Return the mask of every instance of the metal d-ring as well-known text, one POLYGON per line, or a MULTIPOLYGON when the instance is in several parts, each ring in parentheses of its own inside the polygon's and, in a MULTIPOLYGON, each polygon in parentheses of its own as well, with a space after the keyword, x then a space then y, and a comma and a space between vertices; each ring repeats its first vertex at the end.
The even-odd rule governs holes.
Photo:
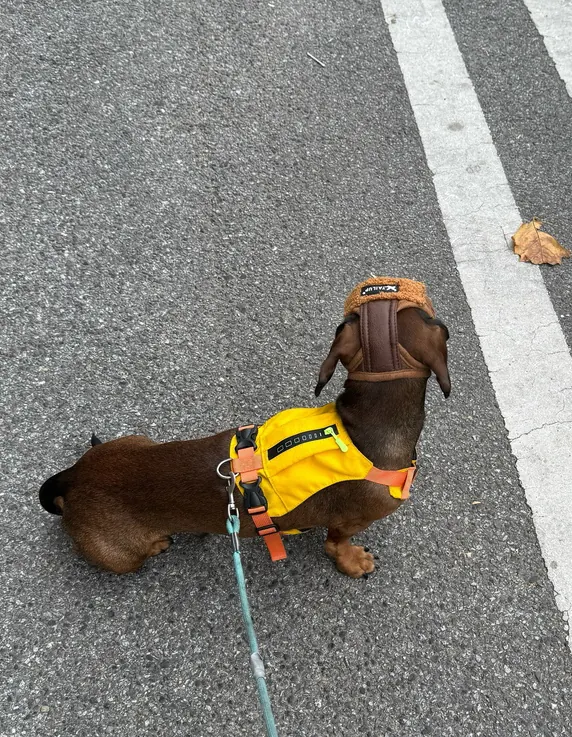
POLYGON ((230 464, 232 460, 231 458, 227 458, 219 463, 216 468, 216 472, 219 477, 228 481, 234 478, 235 474, 231 471, 230 475, 223 474, 220 469, 224 464, 228 463, 230 464))

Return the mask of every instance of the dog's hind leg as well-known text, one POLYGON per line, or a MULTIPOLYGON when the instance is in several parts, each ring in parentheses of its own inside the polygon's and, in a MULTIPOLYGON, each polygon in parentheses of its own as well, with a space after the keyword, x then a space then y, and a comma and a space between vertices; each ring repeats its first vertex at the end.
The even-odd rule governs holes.
POLYGON ((96 529, 83 529, 66 521, 64 511, 64 524, 74 541, 77 551, 92 564, 117 574, 129 573, 137 571, 147 559, 167 550, 172 541, 169 536, 157 534, 142 527, 136 528, 131 525, 127 533, 110 535, 108 530, 96 529))
POLYGON ((79 552, 92 564, 98 567, 116 574, 120 574, 131 573, 137 571, 149 556, 145 554, 140 554, 125 547, 103 545, 100 540, 98 543, 93 543, 86 547, 76 545, 79 552))

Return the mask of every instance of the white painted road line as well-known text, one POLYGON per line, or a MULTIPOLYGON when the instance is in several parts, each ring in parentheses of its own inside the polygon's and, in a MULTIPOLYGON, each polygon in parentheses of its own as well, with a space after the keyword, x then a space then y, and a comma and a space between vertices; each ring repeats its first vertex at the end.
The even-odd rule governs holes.
POLYGON ((509 435, 526 498, 532 510, 538 538, 556 594, 556 602, 567 620, 572 609, 572 359, 538 267, 518 262, 507 242, 521 221, 520 216, 458 46, 440 0, 381 0, 427 157, 444 220, 492 382, 509 435))
POLYGON ((543 37, 546 48, 567 88, 568 93, 572 98, 572 4, 558 0, 523 0, 538 31, 543 37))

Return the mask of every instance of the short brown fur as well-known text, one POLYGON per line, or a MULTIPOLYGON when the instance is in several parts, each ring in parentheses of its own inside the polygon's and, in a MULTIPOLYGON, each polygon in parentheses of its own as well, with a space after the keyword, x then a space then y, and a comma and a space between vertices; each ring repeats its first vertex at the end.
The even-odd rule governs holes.
MULTIPOLYGON (((49 511, 62 513, 64 526, 74 540, 77 550, 91 563, 119 574, 136 571, 146 559, 168 548, 174 533, 225 533, 227 502, 224 484, 216 474, 217 463, 227 457, 233 429, 202 439, 158 444, 144 436, 130 436, 97 445, 85 453, 74 466, 49 479, 40 492, 42 504, 49 511)), ((416 378, 377 383, 348 381, 337 400, 337 409, 353 442, 377 467, 390 470, 409 466, 423 425, 426 379, 416 378)), ((363 480, 338 483, 321 490, 290 513, 274 520, 281 530, 327 527, 326 553, 335 560, 339 570, 353 577, 359 577, 374 570, 373 556, 362 547, 350 544, 350 537, 397 509, 402 503, 390 495, 387 487, 363 480)), ((446 329, 420 310, 409 307, 398 314, 399 341, 414 358, 428 366, 435 372, 445 395, 449 394, 450 384, 447 369, 446 329)), ((360 347, 359 317, 353 315, 343 323, 322 366, 316 395, 331 377, 339 360, 347 367, 360 347)), ((256 534, 248 515, 244 514, 237 494, 241 517, 241 536, 250 537, 256 534)))

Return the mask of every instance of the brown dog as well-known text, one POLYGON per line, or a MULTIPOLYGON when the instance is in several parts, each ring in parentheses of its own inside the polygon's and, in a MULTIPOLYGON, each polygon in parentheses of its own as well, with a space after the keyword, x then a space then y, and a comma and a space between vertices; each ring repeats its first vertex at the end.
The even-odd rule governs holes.
MULTIPOLYGON (((174 533, 226 533, 227 497, 224 483, 216 474, 217 465, 228 456, 236 431, 230 430, 202 439, 158 444, 144 436, 130 436, 95 445, 74 465, 44 482, 39 498, 45 510, 60 515, 79 552, 94 564, 119 574, 136 571, 147 558, 168 549, 174 533)), ((331 412, 337 412, 339 429, 319 436, 300 432, 293 442, 323 449, 327 442, 329 454, 337 464, 345 443, 335 433, 345 432, 353 451, 379 469, 408 469, 415 456, 415 447, 423 425, 426 381, 432 369, 446 397, 451 391, 447 364, 447 328, 436 319, 422 284, 379 277, 358 285, 346 303, 346 318, 339 327, 329 353, 320 370, 316 396, 331 377, 339 360, 351 372, 331 412)), ((387 485, 369 479, 370 475, 325 485, 281 516, 272 516, 273 529, 263 529, 261 533, 327 527, 326 553, 334 559, 340 571, 356 578, 374 570, 373 556, 362 547, 350 544, 351 537, 397 509, 402 502, 387 485)), ((260 525, 246 511, 241 493, 236 500, 241 514, 241 537, 255 536, 260 525)), ((289 437, 276 452, 286 459, 301 451, 288 449, 289 437)))

